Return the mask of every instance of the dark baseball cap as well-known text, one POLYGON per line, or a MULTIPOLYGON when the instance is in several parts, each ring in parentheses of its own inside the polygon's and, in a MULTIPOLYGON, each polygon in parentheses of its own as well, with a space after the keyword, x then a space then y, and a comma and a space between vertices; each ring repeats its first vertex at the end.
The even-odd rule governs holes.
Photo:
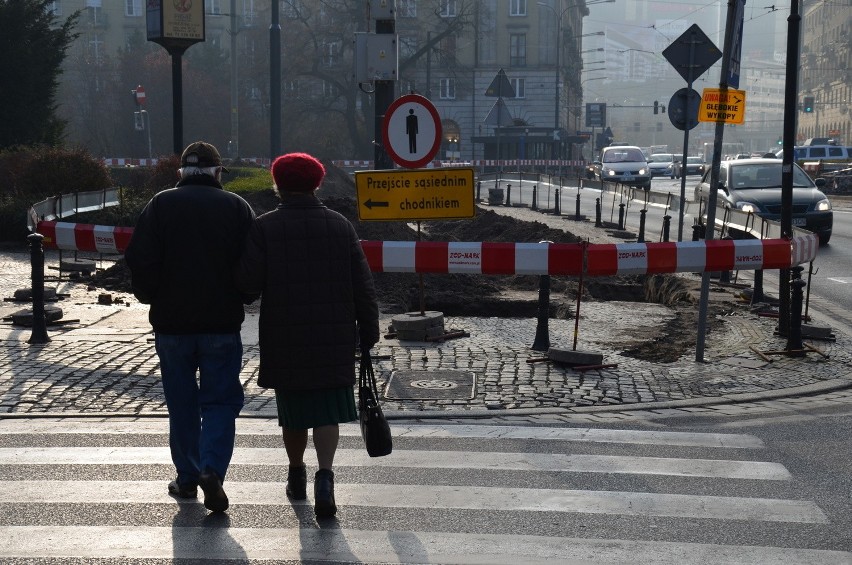
POLYGON ((211 144, 200 141, 189 144, 181 155, 181 166, 186 166, 203 168, 210 167, 222 167, 225 172, 229 170, 224 167, 218 150, 211 144))

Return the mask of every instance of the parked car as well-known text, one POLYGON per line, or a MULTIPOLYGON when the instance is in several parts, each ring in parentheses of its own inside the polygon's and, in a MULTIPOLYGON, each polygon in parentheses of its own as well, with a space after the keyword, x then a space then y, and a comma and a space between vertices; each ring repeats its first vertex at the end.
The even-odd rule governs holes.
MULTIPOLYGON (((765 219, 780 221, 782 192, 781 186, 782 162, 777 159, 755 158, 724 161, 720 163, 719 178, 717 194, 718 203, 747 212, 751 212, 765 219)), ((828 243, 832 234, 833 216, 831 204, 826 195, 818 189, 826 184, 824 179, 812 180, 804 170, 794 163, 793 182, 792 222, 794 226, 806 229, 817 235, 822 246, 828 243)), ((710 182, 711 170, 707 170, 695 190, 694 196, 696 201, 708 199, 710 192, 710 182)))
POLYGON ((645 158, 639 147, 633 146, 610 146, 602 149, 598 160, 593 162, 594 172, 596 178, 601 181, 618 182, 650 190, 651 178, 645 158))
POLYGON ((675 177, 675 167, 679 162, 679 158, 670 153, 661 153, 659 154, 652 154, 648 159, 648 166, 652 177, 655 176, 668 176, 673 180, 675 177))
POLYGON ((681 166, 679 160, 676 164, 675 173, 676 178, 680 178, 682 174, 687 175, 700 175, 704 173, 706 167, 701 156, 688 156, 687 161, 685 166, 681 166))

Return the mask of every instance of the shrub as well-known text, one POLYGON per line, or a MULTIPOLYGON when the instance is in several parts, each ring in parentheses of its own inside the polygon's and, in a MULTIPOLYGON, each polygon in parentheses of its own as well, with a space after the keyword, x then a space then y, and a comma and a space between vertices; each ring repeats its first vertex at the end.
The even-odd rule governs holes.
POLYGON ((101 160, 93 157, 84 149, 66 149, 51 147, 11 149, 0 154, 0 172, 7 183, 7 196, 26 196, 31 198, 33 203, 46 197, 58 194, 106 189, 113 185, 108 169, 101 160))

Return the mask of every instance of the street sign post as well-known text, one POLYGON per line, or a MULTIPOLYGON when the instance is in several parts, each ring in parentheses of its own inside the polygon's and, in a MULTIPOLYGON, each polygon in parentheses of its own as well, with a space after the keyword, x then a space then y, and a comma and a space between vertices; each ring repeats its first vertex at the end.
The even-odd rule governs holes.
POLYGON ((424 166, 434 158, 440 148, 441 132, 441 120, 435 107, 427 98, 414 94, 409 94, 400 97, 390 105, 384 117, 382 131, 385 150, 396 164, 408 168, 416 168, 424 166))
POLYGON ((355 172, 355 179, 359 219, 363 221, 380 220, 434 220, 471 218, 475 216, 474 195, 474 168, 454 167, 442 169, 382 170, 355 172))
POLYGON ((702 122, 720 122, 732 124, 743 124, 744 120, 746 101, 746 92, 741 90, 704 88, 698 115, 698 120, 702 122))
POLYGON ((671 97, 668 107, 668 115, 671 122, 677 129, 684 130, 690 130, 698 125, 698 108, 702 97, 693 89, 689 88, 681 88, 671 97))

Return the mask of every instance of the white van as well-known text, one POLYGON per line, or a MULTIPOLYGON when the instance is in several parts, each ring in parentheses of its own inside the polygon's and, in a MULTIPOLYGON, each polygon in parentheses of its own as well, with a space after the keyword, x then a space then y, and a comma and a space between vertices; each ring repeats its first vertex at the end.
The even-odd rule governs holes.
MULTIPOLYGON (((838 145, 811 145, 807 146, 795 146, 795 161, 818 160, 848 160, 852 159, 852 148, 838 145)), ((783 158, 783 150, 776 152, 776 157, 783 158)))

